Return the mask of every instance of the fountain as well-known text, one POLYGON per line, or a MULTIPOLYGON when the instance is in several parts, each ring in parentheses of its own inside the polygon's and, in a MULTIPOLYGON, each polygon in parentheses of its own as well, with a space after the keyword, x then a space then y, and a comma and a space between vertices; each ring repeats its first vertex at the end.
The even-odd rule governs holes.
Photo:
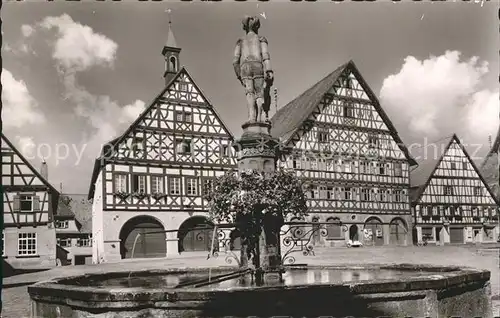
MULTIPOLYGON (((271 123, 267 120, 270 102, 269 92, 274 78, 267 50, 267 40, 257 34, 260 23, 257 17, 244 17, 243 26, 247 34, 238 41, 234 62, 235 72, 246 91, 250 119, 243 126, 243 136, 236 142, 239 176, 227 175, 219 179, 214 191, 225 192, 226 197, 219 193, 209 199, 212 217, 219 222, 213 232, 219 232, 223 247, 229 245, 230 239, 224 238, 224 228, 236 228, 241 238, 241 252, 239 256, 228 249, 226 256, 236 258, 238 267, 174 268, 150 271, 112 272, 61 278, 38 283, 28 288, 32 303, 32 317, 302 317, 384 316, 443 317, 492 317, 490 294, 490 272, 468 268, 380 264, 315 266, 294 264, 293 251, 308 255, 313 254, 310 242, 315 230, 324 233, 324 229, 303 230, 300 223, 289 223, 285 221, 289 215, 304 216, 307 212, 304 195, 300 184, 293 174, 275 168, 279 152, 278 141, 270 136, 271 123), (222 224, 223 220, 235 222, 222 224)), ((208 259, 226 251, 214 251, 214 241, 208 259)))

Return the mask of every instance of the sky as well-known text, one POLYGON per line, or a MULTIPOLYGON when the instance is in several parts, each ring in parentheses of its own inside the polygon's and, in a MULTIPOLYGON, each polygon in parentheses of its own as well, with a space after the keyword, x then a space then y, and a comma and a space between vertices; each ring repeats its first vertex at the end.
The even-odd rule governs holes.
POLYGON ((25 155, 36 168, 44 158, 49 166, 49 182, 66 193, 88 193, 94 160, 103 144, 122 134, 164 87, 164 63, 161 51, 167 38, 169 14, 177 43, 181 48, 180 60, 237 138, 241 133, 241 124, 246 120, 245 95, 232 69, 232 56, 236 40, 242 35, 241 20, 243 16, 259 14, 261 18, 261 34, 268 38, 278 97, 278 107, 282 107, 340 65, 352 59, 373 91, 406 144, 431 142, 456 133, 478 163, 489 149, 488 136, 495 138, 499 126, 498 53, 497 2, 396 3, 383 2, 369 3, 305 3, 179 2, 43 2, 5 2, 2 7, 2 110, 3 132, 25 155))

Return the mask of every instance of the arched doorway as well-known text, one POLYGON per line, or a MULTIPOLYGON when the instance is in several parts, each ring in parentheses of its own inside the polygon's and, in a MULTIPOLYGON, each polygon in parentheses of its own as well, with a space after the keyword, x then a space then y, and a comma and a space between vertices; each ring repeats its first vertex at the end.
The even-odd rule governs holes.
POLYGON ((121 258, 155 258, 166 257, 166 236, 164 226, 157 220, 150 216, 137 216, 127 221, 123 226, 120 232, 120 250, 121 258))
POLYGON ((406 224, 403 220, 399 218, 394 218, 390 223, 390 244, 399 245, 406 245, 407 243, 407 238, 408 230, 406 224))
POLYGON ((383 231, 382 224, 381 220, 375 217, 371 217, 366 220, 364 227, 364 239, 365 245, 373 245, 377 246, 384 245, 383 231))
MULTIPOLYGON (((179 228, 178 235, 179 252, 200 251, 210 251, 212 244, 212 237, 214 230, 214 224, 212 223, 206 218, 202 216, 194 216, 184 221, 179 228)), ((218 249, 217 233, 216 235, 214 244, 214 248, 218 249)))
POLYGON ((358 228, 358 226, 354 224, 355 225, 351 225, 349 229, 349 239, 352 241, 359 241, 358 228))

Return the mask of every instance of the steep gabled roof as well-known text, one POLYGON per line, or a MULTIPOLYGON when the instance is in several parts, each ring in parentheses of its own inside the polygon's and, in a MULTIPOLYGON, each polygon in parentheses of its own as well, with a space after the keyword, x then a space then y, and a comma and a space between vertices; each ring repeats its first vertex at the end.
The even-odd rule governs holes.
POLYGON ((17 149, 3 133, 1 133, 1 135, 2 141, 6 143, 12 150, 21 160, 33 173, 33 174, 41 180, 43 184, 47 186, 57 197, 59 196, 59 192, 42 176, 38 170, 33 167, 30 163, 17 149))
MULTIPOLYGON (((446 137, 428 145, 427 147, 435 146, 442 153, 438 156, 433 156, 434 152, 431 152, 431 156, 421 164, 420 164, 418 169, 414 170, 410 177, 413 188, 418 186, 418 190, 412 199, 414 204, 418 202, 431 180, 434 174, 451 145, 455 141, 462 151, 472 166, 474 170, 494 200, 496 204, 500 204, 490 187, 483 177, 480 171, 455 133, 450 137, 446 137), (442 145, 446 145, 442 151, 441 149, 442 145), (423 184, 417 184, 423 181, 423 184), (414 183, 413 179, 417 179, 414 183)), ((427 155, 430 153, 427 150, 427 155)))
POLYGON ((234 137, 207 96, 197 85, 193 78, 184 66, 179 71, 167 84, 163 90, 159 93, 139 116, 127 129, 123 134, 108 143, 107 147, 103 147, 101 154, 95 161, 91 182, 88 195, 89 200, 93 198, 96 180, 101 169, 105 164, 107 159, 111 158, 110 155, 116 151, 116 148, 128 135, 145 117, 152 108, 156 106, 159 101, 171 86, 178 79, 181 74, 185 73, 191 80, 191 82, 205 100, 207 105, 214 113, 216 115, 222 126, 231 139, 234 139, 234 137))
POLYGON ((92 233, 92 205, 85 194, 63 194, 60 199, 58 207, 58 216, 61 216, 71 218, 75 220, 80 233, 92 233))
POLYGON ((410 155, 407 148, 403 143, 391 121, 381 106, 376 96, 361 75, 354 62, 351 60, 347 63, 342 65, 336 69, 310 88, 280 109, 271 119, 272 125, 272 129, 271 133, 273 137, 278 138, 286 145, 288 144, 307 118, 309 118, 314 111, 319 105, 324 96, 331 88, 338 79, 346 70, 350 70, 355 76, 372 102, 376 110, 390 131, 392 136, 400 149, 405 155, 411 166, 417 165, 416 161, 410 155))
POLYGON ((500 160, 499 156, 500 140, 500 126, 498 132, 492 147, 481 164, 480 168, 483 175, 488 184, 491 188, 497 198, 500 199, 500 166, 498 161, 500 160))

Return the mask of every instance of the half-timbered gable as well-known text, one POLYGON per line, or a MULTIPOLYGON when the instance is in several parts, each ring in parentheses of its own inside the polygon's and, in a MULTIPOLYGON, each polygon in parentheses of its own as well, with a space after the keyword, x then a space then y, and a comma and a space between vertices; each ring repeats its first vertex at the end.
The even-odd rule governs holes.
POLYGON ((481 164, 480 170, 485 180, 491 188, 497 199, 500 199, 500 166, 499 162, 500 140, 500 127, 497 134, 497 135, 493 144, 490 150, 485 158, 481 164))
POLYGON ((13 267, 50 267, 55 266, 55 231, 53 225, 54 210, 57 208, 58 192, 26 159, 13 145, 3 133, 1 137, 3 203, 4 226, 3 231, 5 243, 3 253, 13 267))
MULTIPOLYGON (((377 217, 379 237, 384 226, 389 224, 397 216, 402 216, 407 231, 410 219, 409 182, 409 167, 416 164, 409 154, 388 117, 352 61, 335 70, 301 95, 279 110, 273 118, 272 134, 280 139, 290 151, 282 157, 281 165, 295 170, 309 185, 308 196, 308 203, 312 211, 320 213, 317 217, 322 221, 333 218, 338 218, 344 223, 361 223, 361 228, 370 216, 377 217)), ((388 243, 390 236, 378 238, 388 243)))
POLYGON ((204 191, 214 178, 236 168, 236 160, 231 146, 233 138, 214 107, 184 67, 178 67, 180 51, 169 28, 169 37, 162 53, 165 58, 165 88, 126 131, 103 148, 102 154, 96 161, 92 178, 89 198, 93 198, 93 236, 95 243, 93 247, 94 262, 129 257, 164 257, 165 253, 176 254, 180 251, 208 249, 210 241, 205 230, 201 232, 191 231, 193 227, 207 224, 207 202, 203 199, 204 191), (179 233, 165 231, 179 229, 179 233), (142 239, 135 241, 139 232, 142 239))
POLYGON ((422 155, 422 165, 412 175, 415 194, 412 201, 418 240, 423 239, 440 244, 445 243, 458 243, 492 241, 496 238, 495 231, 498 206, 496 198, 477 167, 455 134, 451 137, 425 146, 425 150, 419 151, 422 155))

